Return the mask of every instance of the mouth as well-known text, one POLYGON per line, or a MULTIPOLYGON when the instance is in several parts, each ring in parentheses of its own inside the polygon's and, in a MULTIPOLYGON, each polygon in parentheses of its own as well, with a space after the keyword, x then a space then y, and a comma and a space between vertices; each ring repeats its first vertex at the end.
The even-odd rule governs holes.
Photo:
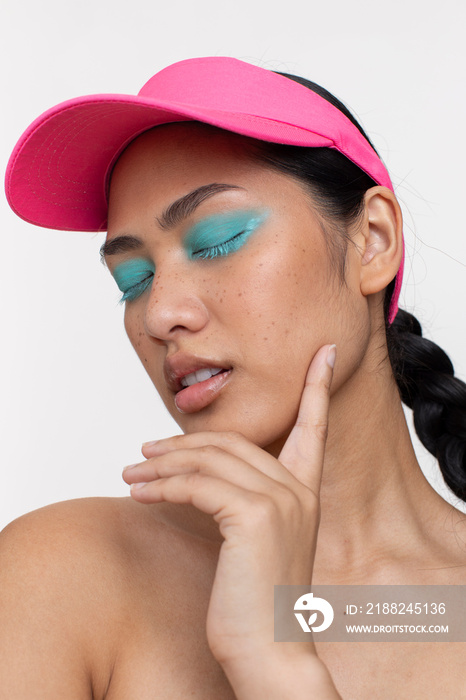
POLYGON ((220 368, 203 368, 182 377, 180 381, 182 389, 207 380, 216 375, 224 372, 228 370, 220 368))
POLYGON ((232 370, 215 368, 215 374, 210 374, 214 367, 197 371, 183 377, 181 381, 182 387, 176 394, 175 399, 175 404, 178 410, 182 413, 194 413, 201 410, 211 404, 217 397, 231 376, 232 370), (183 382, 193 382, 184 386, 183 382))
POLYGON ((201 410, 212 403, 229 380, 233 370, 231 366, 221 366, 220 363, 215 364, 210 361, 180 354, 166 359, 164 371, 167 385, 173 393, 176 407, 180 413, 193 413, 201 410))

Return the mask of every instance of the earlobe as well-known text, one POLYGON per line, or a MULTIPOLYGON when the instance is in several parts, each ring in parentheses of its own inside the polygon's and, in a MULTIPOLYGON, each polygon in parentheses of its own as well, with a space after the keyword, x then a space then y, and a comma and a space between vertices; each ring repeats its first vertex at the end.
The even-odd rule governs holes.
POLYGON ((394 194, 388 188, 378 186, 366 191, 365 202, 364 220, 360 232, 363 236, 360 275, 360 285, 361 291, 364 296, 377 293, 382 290, 393 280, 401 264, 403 246, 402 233, 402 216, 400 207, 394 194))

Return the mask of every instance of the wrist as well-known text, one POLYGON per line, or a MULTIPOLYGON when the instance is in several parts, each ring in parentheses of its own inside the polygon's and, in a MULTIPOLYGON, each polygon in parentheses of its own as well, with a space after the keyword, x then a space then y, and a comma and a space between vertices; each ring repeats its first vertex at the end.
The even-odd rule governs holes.
POLYGON ((222 663, 224 670, 235 693, 236 700, 255 700, 259 697, 265 697, 270 700, 339 700, 340 696, 337 691, 327 668, 317 656, 312 645, 287 644, 280 645, 281 649, 275 649, 271 652, 254 653, 243 659, 222 663))

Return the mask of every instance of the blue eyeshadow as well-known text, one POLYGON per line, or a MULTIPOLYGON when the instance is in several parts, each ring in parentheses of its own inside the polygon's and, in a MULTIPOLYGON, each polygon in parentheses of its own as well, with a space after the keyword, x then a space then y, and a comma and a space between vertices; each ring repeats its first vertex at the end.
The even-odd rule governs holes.
POLYGON ((114 269, 113 275, 118 286, 123 295, 119 302, 133 299, 140 295, 149 285, 152 281, 155 271, 154 265, 148 261, 143 259, 134 259, 123 262, 114 269))
POLYGON ((219 256, 224 256, 239 249, 265 220, 269 212, 254 210, 241 210, 214 215, 206 218, 197 223, 190 229, 185 238, 184 243, 185 250, 191 259, 200 258, 209 259, 219 256))

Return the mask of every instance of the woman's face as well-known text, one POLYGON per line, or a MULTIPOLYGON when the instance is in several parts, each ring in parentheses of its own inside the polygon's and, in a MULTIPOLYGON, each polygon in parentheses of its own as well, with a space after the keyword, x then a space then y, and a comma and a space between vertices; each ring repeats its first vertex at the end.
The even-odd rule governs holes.
POLYGON ((261 446, 277 451, 295 421, 306 373, 314 354, 323 344, 336 342, 340 355, 333 390, 357 367, 365 337, 360 321, 362 298, 349 270, 348 285, 341 285, 330 261, 320 217, 309 195, 299 183, 250 157, 246 139, 197 124, 190 123, 160 127, 141 136, 127 149, 116 165, 111 184, 106 261, 126 299, 125 326, 130 340, 170 413, 185 432, 208 430, 236 430, 261 446))

